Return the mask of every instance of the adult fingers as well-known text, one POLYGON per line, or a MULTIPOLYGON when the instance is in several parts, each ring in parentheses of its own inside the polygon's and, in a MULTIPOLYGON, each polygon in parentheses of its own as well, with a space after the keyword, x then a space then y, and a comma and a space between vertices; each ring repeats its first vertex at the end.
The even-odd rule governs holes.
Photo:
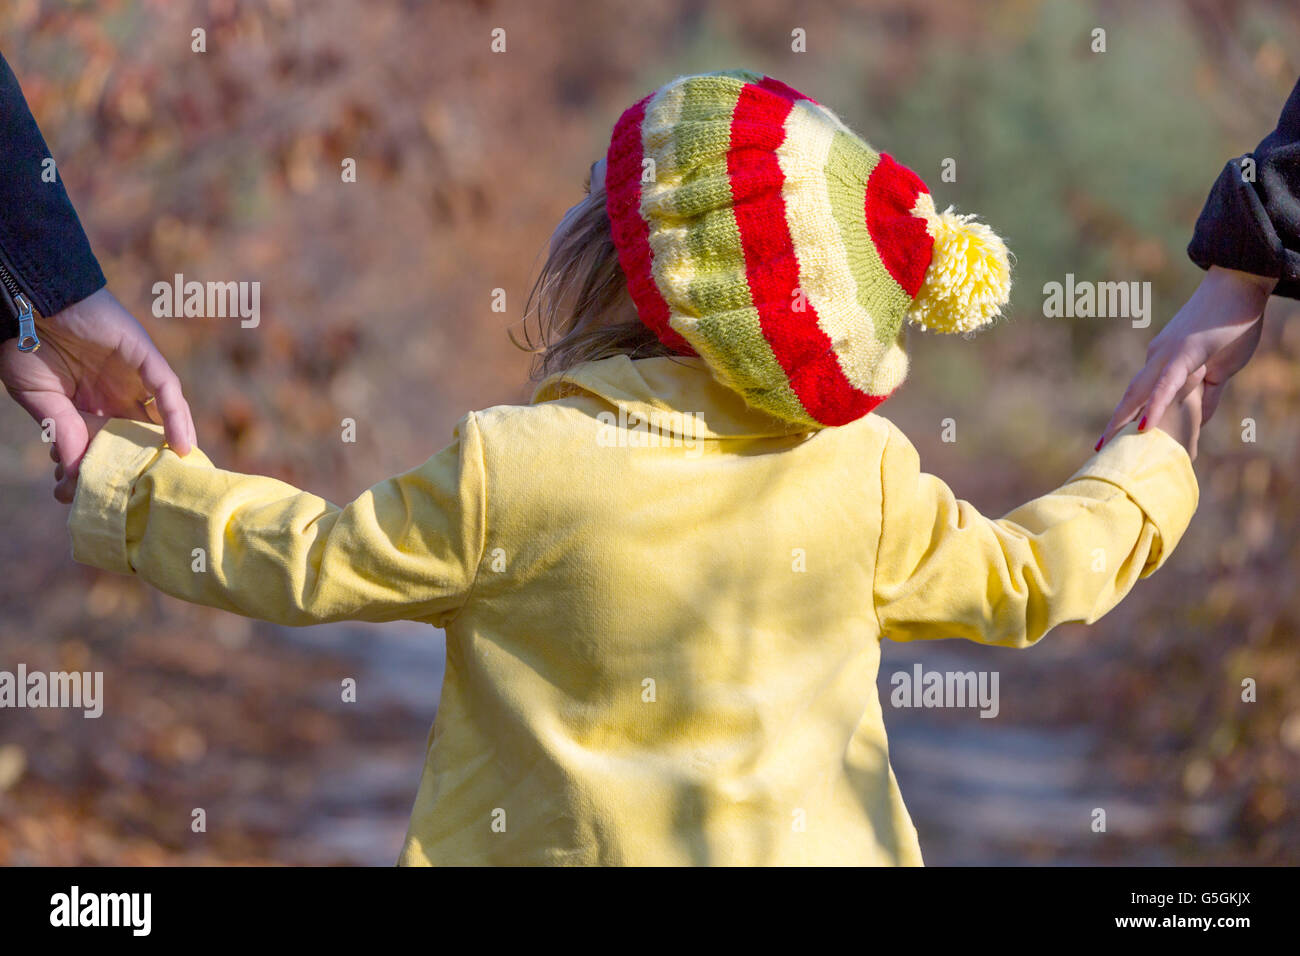
POLYGON ((64 504, 70 504, 74 501, 77 484, 76 477, 65 473, 62 477, 57 480, 54 490, 54 497, 60 502, 64 504))
POLYGON ((1206 381, 1208 373, 1208 369, 1205 364, 1201 364, 1186 374, 1185 383, 1179 394, 1180 399, 1184 397, 1192 391, 1201 386, 1206 381))
POLYGON ((80 415, 67 396, 53 391, 20 392, 14 397, 37 423, 52 422, 53 449, 51 455, 75 476, 88 444, 88 431, 80 415))
POLYGON ((1167 363, 1159 375, 1146 404, 1143 420, 1138 429, 1143 430, 1160 422, 1168 408, 1188 382, 1190 374, 1196 369, 1186 366, 1187 359, 1181 353, 1167 363))
POLYGON ((152 398, 146 398, 139 403, 142 413, 153 423, 159 425, 164 425, 161 414, 158 409, 157 401, 152 398))
POLYGON ((1173 401, 1180 405, 1186 405, 1186 414, 1192 418, 1191 430, 1187 447, 1188 454, 1193 461, 1197 458, 1199 443, 1199 435, 1204 423, 1204 383, 1206 376, 1206 366, 1201 365, 1186 376, 1173 401), (1200 395, 1195 395, 1198 390, 1202 391, 1200 395))
POLYGON ((1116 432, 1133 419, 1146 403, 1151 390, 1163 366, 1163 361, 1153 357, 1131 381, 1103 431, 1101 440, 1098 444, 1098 448, 1116 432))
POLYGON ((141 380, 154 400, 150 405, 155 405, 169 446, 182 456, 188 454, 195 444, 194 428, 191 413, 183 394, 179 380, 159 351, 151 345, 146 351, 139 367, 141 380))
POLYGON ((1212 383, 1206 382, 1202 400, 1202 425, 1209 421, 1217 409, 1225 388, 1224 383, 1212 383))

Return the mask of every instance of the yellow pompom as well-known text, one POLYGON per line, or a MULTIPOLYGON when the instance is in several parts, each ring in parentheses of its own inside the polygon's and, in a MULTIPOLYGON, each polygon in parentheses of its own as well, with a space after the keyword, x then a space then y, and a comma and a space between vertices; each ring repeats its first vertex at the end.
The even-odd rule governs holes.
POLYGON ((921 193, 914 214, 927 219, 927 230, 933 238, 933 255, 921 288, 908 315, 908 321, 921 328, 944 333, 966 333, 993 323, 1009 300, 1011 280, 1008 249, 987 224, 975 222, 973 216, 956 214, 951 207, 941 214, 936 213, 930 195, 921 193))

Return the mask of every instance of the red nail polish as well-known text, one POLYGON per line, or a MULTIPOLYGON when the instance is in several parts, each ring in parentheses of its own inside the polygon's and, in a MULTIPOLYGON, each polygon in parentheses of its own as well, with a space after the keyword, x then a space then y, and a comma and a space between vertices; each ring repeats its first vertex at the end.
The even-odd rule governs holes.
POLYGON ((1144 415, 1140 421, 1138 426, 1138 430, 1142 431, 1145 429, 1147 421, 1147 416, 1144 415))
POLYGON ((1103 438, 1098 440, 1098 441, 1094 447, 1094 451, 1099 451, 1102 444, 1104 440, 1104 435, 1103 438))

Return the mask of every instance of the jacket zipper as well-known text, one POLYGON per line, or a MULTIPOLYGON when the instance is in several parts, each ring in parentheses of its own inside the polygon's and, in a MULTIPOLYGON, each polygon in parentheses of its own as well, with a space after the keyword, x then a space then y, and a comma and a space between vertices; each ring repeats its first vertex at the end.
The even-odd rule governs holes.
POLYGON ((15 278, 4 262, 0 260, 0 284, 11 300, 18 315, 19 331, 17 348, 22 352, 32 352, 38 350, 41 343, 36 333, 32 307, 30 302, 22 292, 15 278))

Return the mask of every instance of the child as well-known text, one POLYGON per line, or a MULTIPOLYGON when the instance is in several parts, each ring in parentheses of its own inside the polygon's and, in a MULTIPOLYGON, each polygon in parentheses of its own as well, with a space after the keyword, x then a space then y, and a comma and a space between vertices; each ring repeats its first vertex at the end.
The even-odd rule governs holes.
POLYGON ((1008 297, 1007 251, 987 227, 936 209, 918 176, 857 138, 827 109, 776 81, 744 72, 679 78, 629 109, 617 123, 606 158, 594 166, 588 196, 564 217, 535 291, 546 346, 533 404, 467 413, 450 445, 419 468, 379 484, 342 509, 278 481, 217 470, 199 450, 178 458, 150 425, 115 420, 102 427, 83 463, 69 525, 77 560, 141 577, 173 596, 284 624, 409 619, 446 628, 445 683, 400 863, 406 864, 921 864, 919 844, 891 770, 876 683, 881 639, 963 638, 1011 646, 1031 645, 1060 621, 1095 621, 1166 560, 1188 524, 1199 495, 1190 460, 1199 424, 1194 383, 1157 431, 1123 430, 1058 490, 991 521, 921 470, 909 439, 871 410, 904 380, 903 321, 954 333, 990 323, 1008 297), (192 549, 206 549, 207 572, 191 570, 192 549))

